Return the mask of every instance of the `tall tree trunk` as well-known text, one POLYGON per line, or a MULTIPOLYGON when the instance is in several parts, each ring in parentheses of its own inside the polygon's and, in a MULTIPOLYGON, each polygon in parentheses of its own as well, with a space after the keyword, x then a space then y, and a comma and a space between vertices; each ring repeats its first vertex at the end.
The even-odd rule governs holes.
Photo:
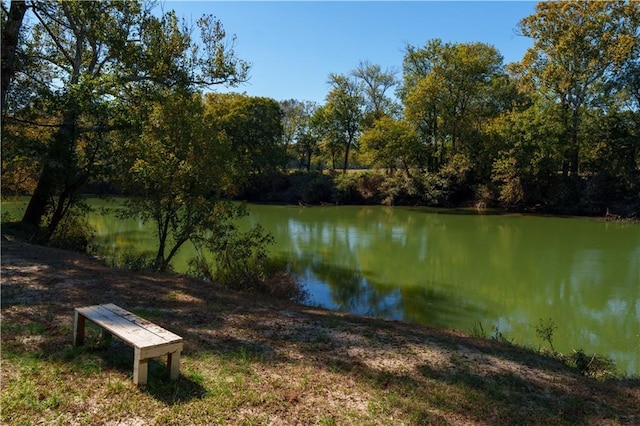
POLYGON ((56 192, 61 186, 61 175, 69 172, 69 168, 74 166, 73 161, 73 152, 77 136, 76 121, 76 114, 72 111, 67 111, 63 118, 63 122, 55 135, 44 163, 43 168, 36 187, 25 212, 22 219, 22 223, 29 226, 36 227, 40 226, 42 219, 45 215, 56 192))
POLYGON ((1 106, 2 116, 5 116, 6 98, 9 87, 15 71, 14 60, 20 31, 27 8, 25 1, 20 1, 12 0, 6 22, 2 31, 1 50, 1 106))
POLYGON ((570 162, 570 171, 572 176, 577 176, 579 171, 579 142, 578 137, 579 115, 578 107, 573 110, 572 115, 571 141, 570 162))
POLYGON ((343 166, 343 174, 347 174, 346 173, 348 166, 348 159, 350 151, 353 141, 353 137, 350 136, 345 148, 345 154, 343 166))

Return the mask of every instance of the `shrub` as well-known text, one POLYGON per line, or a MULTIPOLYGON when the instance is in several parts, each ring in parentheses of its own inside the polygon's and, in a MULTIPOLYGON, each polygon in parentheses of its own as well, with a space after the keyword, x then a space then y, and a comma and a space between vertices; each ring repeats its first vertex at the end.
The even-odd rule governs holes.
POLYGON ((91 226, 84 217, 73 212, 63 218, 57 227, 49 242, 50 246, 64 249, 77 251, 86 252, 90 242, 94 237, 95 230, 91 226))
POLYGON ((363 198, 359 188, 362 177, 359 173, 347 173, 336 176, 335 181, 335 199, 338 204, 354 204, 363 202, 363 198))
POLYGON ((342 174, 335 177, 335 194, 336 202, 340 204, 376 204, 380 202, 380 190, 386 178, 383 174, 373 171, 365 171, 367 172, 350 173, 342 174))
POLYGON ((540 319, 538 324, 535 328, 537 336, 544 341, 548 343, 550 348, 553 353, 556 353, 553 343, 554 334, 558 327, 556 325, 552 318, 546 320, 540 319))
POLYGON ((569 359, 569 365, 575 366, 583 375, 596 378, 616 377, 616 369, 613 360, 608 357, 595 354, 587 354, 581 349, 573 352, 569 359))
POLYGON ((316 174, 304 187, 301 194, 302 201, 309 204, 318 204, 321 202, 333 202, 335 198, 334 195, 335 190, 333 181, 331 177, 321 174, 316 174))
POLYGON ((458 205, 473 197, 473 188, 472 184, 473 164, 467 155, 460 153, 456 153, 450 160, 438 173, 438 177, 446 182, 446 199, 442 201, 448 206, 453 205, 458 205))
POLYGON ((213 254, 216 266, 215 279, 230 288, 237 289, 250 289, 265 279, 268 259, 267 245, 273 243, 273 237, 262 229, 259 225, 246 232, 233 232, 220 236, 220 240, 213 254))
MULTIPOLYGON (((305 302, 308 298, 308 293, 299 282, 295 280, 286 267, 286 263, 282 260, 275 260, 268 258, 265 253, 253 255, 248 261, 229 262, 225 258, 226 264, 220 264, 217 269, 203 256, 189 260, 190 269, 188 273, 197 278, 212 282, 217 281, 229 288, 236 290, 249 291, 254 291, 282 299, 290 300, 299 303, 305 302), (261 257, 261 261, 255 261, 261 257)), ((219 255, 215 255, 216 259, 220 259, 219 255)))
POLYGON ((420 200, 420 195, 418 189, 415 184, 416 182, 410 178, 405 172, 397 171, 396 172, 387 176, 382 183, 380 188, 382 203, 386 205, 407 204, 405 205, 419 204, 420 200))
POLYGON ((266 263, 265 277, 262 281, 258 282, 256 287, 257 291, 282 299, 289 300, 298 303, 303 303, 307 301, 309 297, 308 293, 304 288, 302 284, 293 277, 287 267, 287 261, 283 259, 271 259, 266 263))

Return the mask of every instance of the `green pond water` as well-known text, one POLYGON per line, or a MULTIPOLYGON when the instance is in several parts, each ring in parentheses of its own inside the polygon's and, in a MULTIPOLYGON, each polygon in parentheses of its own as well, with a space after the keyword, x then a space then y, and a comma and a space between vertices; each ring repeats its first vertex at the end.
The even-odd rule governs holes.
MULTIPOLYGON (((392 207, 313 207, 250 205, 249 223, 259 223, 275 237, 276 242, 271 248, 272 255, 287 259, 292 272, 310 293, 312 304, 332 309, 407 321, 470 332, 480 324, 489 335, 496 329, 513 342, 537 348, 546 344, 536 335, 536 325, 551 318, 557 327, 553 339, 556 350, 567 353, 577 348, 611 357, 622 374, 640 374, 640 224, 611 223, 596 219, 480 214, 471 211, 392 207)), ((90 213, 89 221, 96 229, 96 243, 111 252, 154 253, 156 244, 151 227, 137 220, 118 220, 112 212, 119 204, 94 199, 92 205, 112 209, 108 214, 90 213)), ((178 271, 186 271, 188 259, 195 254, 192 247, 184 247, 173 266, 178 271)), ((3 214, 18 216, 24 207, 24 201, 3 203, 3 214)))

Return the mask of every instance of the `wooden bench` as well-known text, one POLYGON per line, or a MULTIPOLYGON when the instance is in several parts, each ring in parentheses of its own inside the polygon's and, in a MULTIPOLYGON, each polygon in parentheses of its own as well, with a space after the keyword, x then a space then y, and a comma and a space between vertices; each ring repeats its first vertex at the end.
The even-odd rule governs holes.
POLYGON ((134 358, 133 377, 134 383, 140 386, 145 385, 147 381, 148 365, 148 359, 167 355, 167 372, 171 380, 175 380, 179 377, 180 357, 183 346, 183 339, 176 335, 115 305, 114 303, 75 308, 74 317, 74 345, 80 345, 84 344, 85 320, 89 320, 102 328, 105 337, 115 335, 126 343, 134 348, 134 358))

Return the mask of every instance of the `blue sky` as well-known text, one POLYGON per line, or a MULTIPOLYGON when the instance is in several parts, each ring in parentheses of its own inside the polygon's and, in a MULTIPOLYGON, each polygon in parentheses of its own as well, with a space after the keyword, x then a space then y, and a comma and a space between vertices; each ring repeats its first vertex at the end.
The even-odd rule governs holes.
MULTIPOLYGON (((252 63, 249 82, 232 90, 254 96, 263 96, 281 100, 287 99, 310 100, 322 104, 329 89, 327 82, 329 73, 347 74, 365 60, 385 68, 396 69, 400 78, 404 50, 407 44, 422 46, 430 39, 439 38, 446 42, 484 42, 494 45, 505 58, 505 63, 519 61, 532 43, 531 39, 517 35, 517 25, 520 20, 534 12, 536 2, 481 1, 467 2, 337 2, 268 2, 166 1, 161 4, 165 11, 173 9, 189 22, 194 22, 203 14, 213 14, 221 20, 227 33, 237 35, 236 53, 239 57, 252 63)), ((228 89, 216 88, 222 92, 228 89)))

